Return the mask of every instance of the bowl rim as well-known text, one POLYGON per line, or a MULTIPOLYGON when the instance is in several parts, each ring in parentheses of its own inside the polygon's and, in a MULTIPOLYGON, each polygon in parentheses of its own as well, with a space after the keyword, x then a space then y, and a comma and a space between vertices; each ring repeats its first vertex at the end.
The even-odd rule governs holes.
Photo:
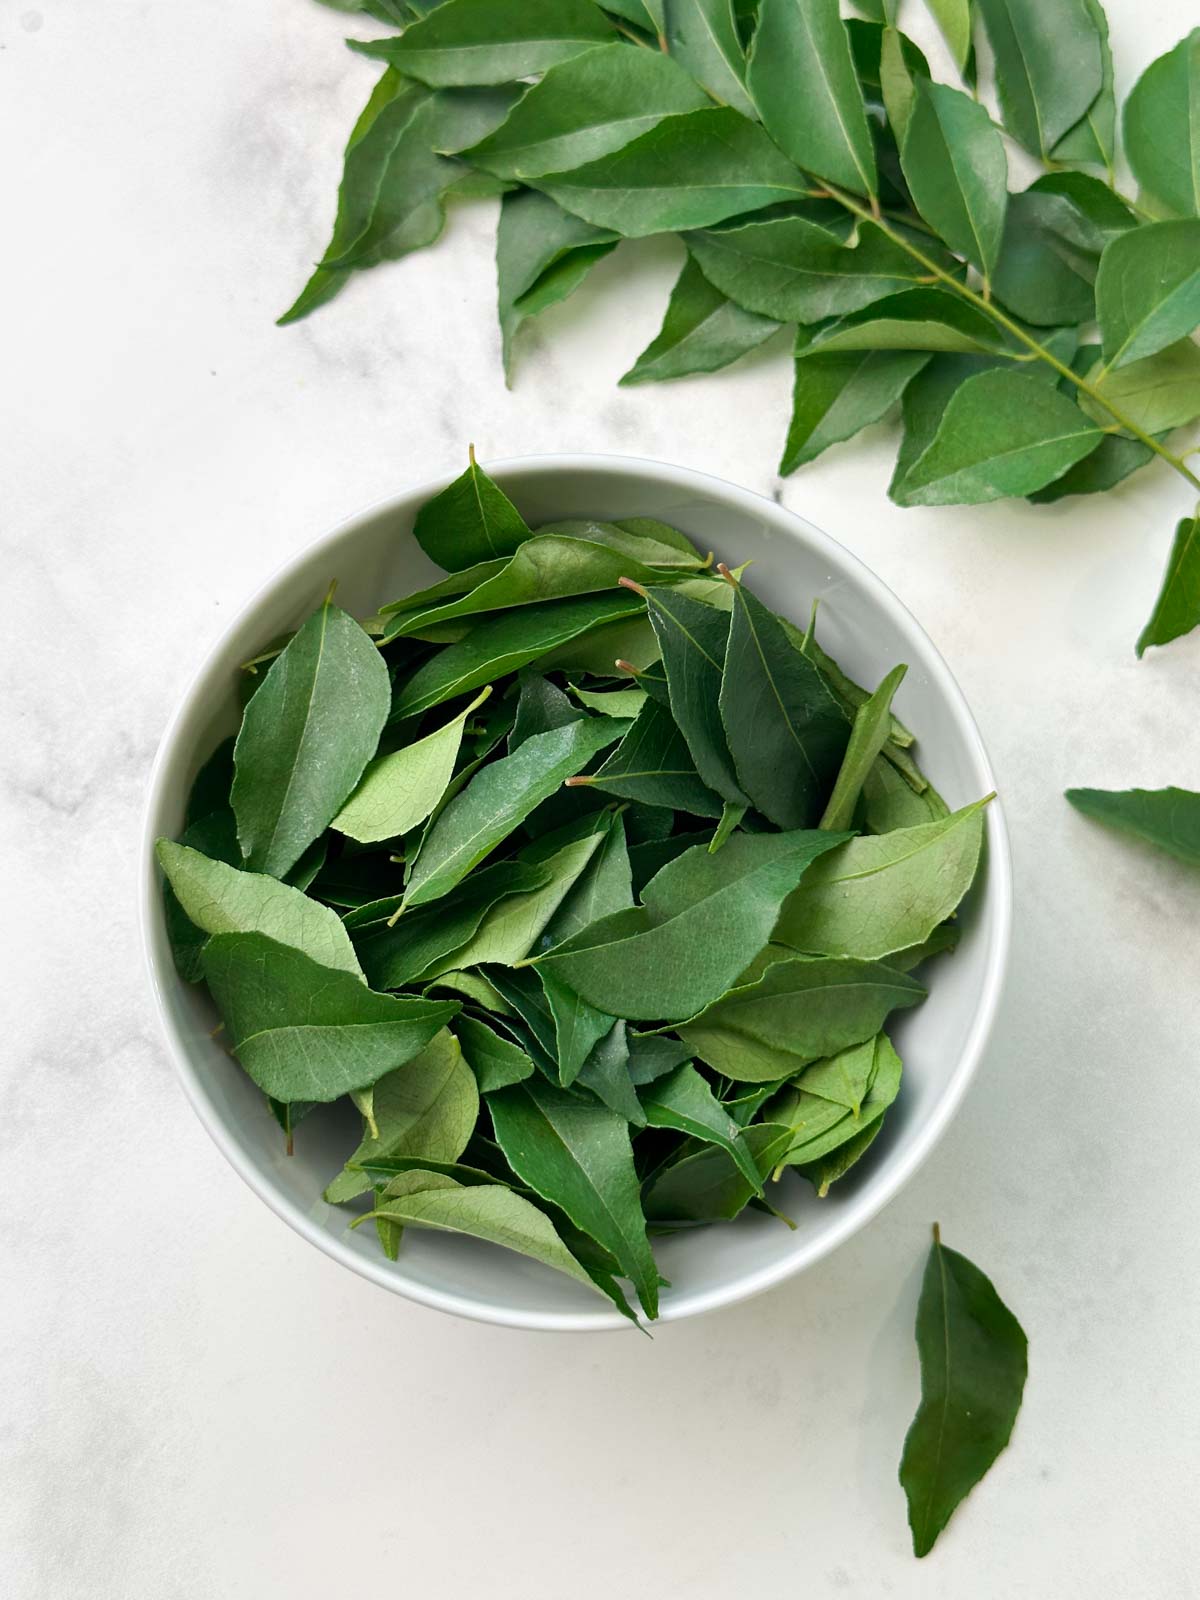
MULTIPOLYGON (((419 504, 444 489, 457 474, 449 473, 377 499, 305 545, 277 567, 236 612, 191 675, 164 730, 153 761, 140 825, 139 920, 142 949, 159 1022, 187 1100, 223 1156, 260 1199, 307 1241, 360 1276, 422 1305, 480 1322, 541 1331, 613 1331, 630 1327, 617 1311, 531 1312, 497 1303, 489 1305, 407 1279, 397 1264, 357 1255, 277 1189, 266 1174, 233 1140, 208 1094, 166 1006, 165 984, 180 981, 168 962, 159 962, 152 931, 162 903, 154 853, 155 825, 168 775, 177 757, 176 741, 229 638, 298 567, 364 525, 405 505, 419 504)), ((945 1133, 976 1073, 993 1030, 1008 968, 1012 926, 1012 864, 1008 828, 998 793, 986 810, 986 871, 982 904, 990 940, 980 999, 956 1067, 932 1114, 915 1130, 911 1145, 894 1175, 809 1245, 717 1288, 693 1292, 661 1307, 659 1323, 680 1320, 748 1300, 823 1259, 873 1219, 912 1179, 945 1133)), ((874 602, 897 618, 924 648, 928 670, 952 710, 983 794, 996 792, 994 772, 975 718, 950 668, 915 616, 873 570, 844 545, 774 499, 709 473, 648 458, 604 453, 559 452, 501 458, 484 464, 494 476, 533 472, 553 476, 650 474, 667 488, 739 505, 764 518, 770 527, 815 546, 831 563, 857 578, 874 602)))

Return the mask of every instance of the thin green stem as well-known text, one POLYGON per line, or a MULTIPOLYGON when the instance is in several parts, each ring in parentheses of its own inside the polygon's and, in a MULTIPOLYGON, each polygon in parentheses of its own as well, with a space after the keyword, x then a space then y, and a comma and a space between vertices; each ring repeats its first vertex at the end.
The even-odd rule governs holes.
POLYGON ((1123 413, 1085 376, 1078 373, 1056 356, 990 300, 948 272, 910 241, 854 198, 831 185, 826 185, 829 195, 862 220, 873 221, 889 239, 903 249, 939 281, 944 283, 983 312, 1040 360, 1046 363, 1113 417, 1115 423, 1126 430, 1166 462, 1200 492, 1200 479, 1186 465, 1182 457, 1175 455, 1123 413))

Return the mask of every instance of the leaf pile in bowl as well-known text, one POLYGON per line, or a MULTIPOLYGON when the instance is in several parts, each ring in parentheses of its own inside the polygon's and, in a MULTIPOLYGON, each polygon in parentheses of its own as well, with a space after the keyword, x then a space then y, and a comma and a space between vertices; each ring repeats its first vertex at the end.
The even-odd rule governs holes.
POLYGON ((326 599, 295 634, 250 662, 242 724, 196 777, 180 842, 159 841, 168 928, 180 974, 208 985, 232 1052, 266 1096, 287 1137, 313 1107, 349 1096, 363 1117, 362 1137, 326 1190, 329 1202, 350 1203, 394 1259, 405 1227, 434 1228, 497 1242, 595 1287, 631 1317, 623 1283, 654 1318, 661 1282, 649 1235, 767 1208, 771 1184, 793 1168, 822 1196, 867 1151, 900 1087, 901 1065, 883 1024, 927 993, 915 971, 956 942, 954 914, 978 867, 985 800, 951 814, 912 759, 912 736, 889 710, 903 666, 870 693, 847 678, 817 644, 674 529, 648 519, 529 526, 473 459, 466 473, 419 512, 414 535, 449 575, 360 623, 326 599))

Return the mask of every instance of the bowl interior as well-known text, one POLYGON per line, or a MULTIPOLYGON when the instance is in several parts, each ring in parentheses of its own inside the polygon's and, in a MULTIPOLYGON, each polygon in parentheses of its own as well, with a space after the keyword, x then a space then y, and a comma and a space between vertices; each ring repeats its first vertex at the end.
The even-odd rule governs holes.
MULTIPOLYGON (((215 744, 238 726, 238 664, 309 613, 336 576, 339 604, 359 616, 440 576, 409 533, 415 512, 441 481, 374 508, 308 549, 258 596, 225 635, 190 689, 159 751, 146 822, 144 914, 152 980, 187 1091, 202 1119, 235 1166, 269 1204, 322 1249, 381 1284, 441 1309, 513 1325, 580 1329, 624 1326, 620 1318, 575 1283, 515 1254, 462 1238, 408 1230, 397 1263, 385 1261, 369 1229, 349 1233, 347 1211, 324 1203, 321 1191, 357 1140, 357 1119, 331 1107, 302 1123, 291 1159, 259 1092, 210 1035, 216 1016, 205 993, 180 981, 172 964, 150 850, 154 837, 179 833, 190 783, 215 744)), ((896 700, 897 712, 917 734, 919 760, 953 809, 994 787, 985 752, 961 694, 927 637, 885 586, 831 539, 769 501, 693 472, 620 458, 546 456, 489 468, 532 526, 561 518, 654 516, 678 527, 732 565, 753 559, 749 582, 769 605, 802 625, 819 596, 821 643, 853 677, 871 687, 899 660, 910 666, 896 700)), ((921 1162, 952 1115, 982 1050, 998 996, 1007 947, 1009 888, 1007 848, 999 806, 989 806, 987 864, 963 912, 964 933, 956 954, 935 964, 928 1000, 897 1018, 890 1030, 905 1066, 902 1091, 868 1157, 821 1202, 801 1178, 786 1178, 780 1203, 797 1224, 794 1233, 775 1219, 750 1211, 734 1222, 676 1235, 655 1243, 665 1278, 662 1316, 683 1317, 751 1294, 822 1256, 877 1211, 921 1162)))

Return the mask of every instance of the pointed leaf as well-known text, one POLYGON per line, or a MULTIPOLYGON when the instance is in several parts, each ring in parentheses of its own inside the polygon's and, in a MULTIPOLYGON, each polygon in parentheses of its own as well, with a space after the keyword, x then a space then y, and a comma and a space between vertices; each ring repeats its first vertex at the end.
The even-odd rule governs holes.
POLYGON ((1105 362, 1114 369, 1149 356, 1190 334, 1200 323, 1200 220, 1152 222, 1115 237, 1103 251, 1096 280, 1096 302, 1105 362))
POLYGON ((589 0, 524 0, 516 9, 506 0, 448 0, 409 26, 401 36, 362 43, 351 40, 351 47, 375 58, 384 59, 407 75, 434 86, 503 84, 544 70, 614 36, 612 26, 589 0))
POLYGON ((990 317, 955 295, 941 289, 915 288, 891 296, 844 318, 814 336, 810 349, 815 353, 845 350, 924 350, 948 353, 1015 353, 990 317))
POLYGON ((884 678, 875 692, 856 712, 846 753, 834 788, 820 822, 819 827, 836 831, 849 829, 866 778, 888 739, 891 725, 891 701, 907 671, 906 665, 898 665, 884 678))
POLYGON ((576 1086, 586 1090, 636 1128, 645 1126, 646 1118, 629 1072, 629 1052, 625 1022, 606 1018, 608 1026, 595 1043, 578 1074, 576 1086))
POLYGON ((763 1187, 757 1164, 746 1143, 742 1131, 716 1099, 707 1083, 690 1063, 684 1063, 669 1074, 656 1080, 641 1091, 640 1098, 647 1122, 651 1127, 671 1129, 722 1149, 731 1157, 756 1194, 762 1194, 763 1187))
MULTIPOLYGON (((1200 348, 1191 339, 1184 339, 1117 370, 1102 371, 1091 379, 1098 394, 1115 405, 1126 419, 1147 433, 1157 434, 1191 421, 1200 415, 1200 348)), ((1079 405, 1102 426, 1112 426, 1114 421, 1105 406, 1082 393, 1079 405)))
POLYGON ((1085 0, 974 0, 989 37, 995 59, 997 89, 1005 126, 1033 155, 1048 156, 1055 145, 1086 113, 1103 87, 1102 37, 1085 0))
POLYGON ((483 561, 511 555, 530 535, 530 530, 514 506, 482 468, 477 465, 472 451, 468 469, 438 494, 424 504, 417 515, 413 529, 414 537, 431 560, 452 571, 483 561))
POLYGON ((503 197, 496 237, 498 308, 506 382, 511 378, 512 351, 516 332, 527 318, 568 297, 578 287, 593 265, 614 249, 619 239, 613 232, 595 228, 556 205, 549 197, 532 190, 513 190, 503 197))
POLYGON ((1111 174, 1116 142, 1116 108, 1113 67, 1107 19, 1099 0, 1084 0, 1100 40, 1101 56, 1101 89, 1083 117, 1055 145, 1053 155, 1055 161, 1103 165, 1111 174))
POLYGON ((918 211, 955 252, 966 257, 987 277, 993 271, 1000 249, 1007 198, 1007 162, 1001 136, 983 106, 959 90, 919 79, 901 149, 902 167, 918 211))
POLYGON ((1105 185, 1082 173, 1051 173, 1018 195, 1010 195, 1001 252, 993 277, 993 290, 1008 308, 1027 321, 1043 326, 1089 321, 1095 316, 1095 282, 1101 254, 1108 243, 1136 225, 1136 219, 1105 185))
POLYGON ((960 75, 966 72, 973 50, 971 0, 925 0, 944 38, 960 75))
POLYGON ((909 382, 930 360, 928 352, 900 350, 855 350, 836 353, 810 352, 808 331, 799 328, 797 335, 792 417, 779 470, 785 476, 820 455, 828 446, 849 438, 886 415, 902 395, 909 382))
POLYGON ((555 1057, 557 1062, 559 1083, 565 1088, 574 1083, 597 1043, 614 1028, 614 1018, 592 1007, 559 978, 549 971, 539 971, 539 976, 554 1023, 555 1035, 555 1057))
POLYGON ((474 1074, 480 1095, 485 1094, 531 1077, 535 1069, 531 1058, 513 1042, 497 1033, 484 1022, 464 1013, 455 1019, 454 1030, 462 1048, 463 1055, 474 1074))
POLYGON ((1168 564, 1154 609, 1137 642, 1136 652, 1140 659, 1147 647, 1164 645, 1188 632, 1200 623, 1200 514, 1181 520, 1177 526, 1168 564))
POLYGON ((791 1129, 768 1123, 760 1123, 744 1128, 742 1138, 758 1169, 760 1184, 752 1186, 730 1155, 716 1144, 684 1146, 686 1154, 654 1175, 644 1196, 645 1214, 655 1222, 711 1222, 736 1217, 785 1155, 792 1136, 791 1129))
POLYGON ((660 332, 641 354, 633 367, 619 381, 623 385, 666 380, 723 368, 760 345, 779 329, 779 323, 743 309, 711 285, 690 254, 674 287, 660 332))
POLYGON ((1123 126, 1126 154, 1140 186, 1180 217, 1200 216, 1200 27, 1196 27, 1174 48, 1150 64, 1131 91, 1124 109, 1123 126))
POLYGON ((660 645, 668 687, 671 715, 683 737, 702 781, 725 800, 744 807, 750 803, 737 782, 721 716, 719 701, 731 618, 723 612, 678 593, 665 589, 646 592, 648 614, 660 645))
POLYGON ((688 811, 696 815, 719 817, 723 806, 720 797, 706 786, 697 773, 689 747, 669 712, 649 698, 618 747, 589 780, 591 785, 630 801, 688 811))
POLYGON ((670 53, 692 77, 718 101, 748 116, 757 115, 746 88, 746 61, 731 0, 664 0, 665 35, 670 53))
POLYGON ((1191 791, 1171 787, 1152 791, 1140 789, 1113 791, 1082 788, 1066 790, 1067 800, 1083 814, 1112 828, 1132 834, 1192 866, 1200 866, 1200 796, 1191 791))

